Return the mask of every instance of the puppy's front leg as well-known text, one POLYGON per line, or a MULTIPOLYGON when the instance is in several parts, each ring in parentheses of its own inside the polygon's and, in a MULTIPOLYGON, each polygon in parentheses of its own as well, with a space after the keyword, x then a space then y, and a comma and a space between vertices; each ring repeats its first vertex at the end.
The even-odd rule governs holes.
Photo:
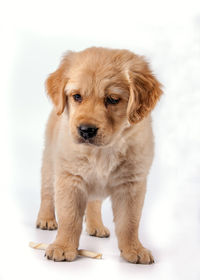
POLYGON ((112 196, 112 204, 117 237, 118 239, 118 245, 122 256, 128 261, 133 263, 148 264, 153 263, 153 258, 150 251, 144 248, 140 242, 138 236, 138 230, 144 199, 146 188, 146 181, 142 182, 137 182, 133 183, 125 184, 117 188, 114 192, 112 196))
POLYGON ((82 228, 82 224, 83 216, 85 211, 87 199, 87 195, 84 183, 81 177, 68 174, 63 174, 58 177, 56 181, 55 194, 55 202, 56 210, 58 218, 58 232, 55 240, 52 245, 51 243, 46 250, 46 254, 47 258, 56 261, 62 261, 64 260, 71 261, 75 259, 77 255, 77 251, 79 243, 79 240, 82 228))

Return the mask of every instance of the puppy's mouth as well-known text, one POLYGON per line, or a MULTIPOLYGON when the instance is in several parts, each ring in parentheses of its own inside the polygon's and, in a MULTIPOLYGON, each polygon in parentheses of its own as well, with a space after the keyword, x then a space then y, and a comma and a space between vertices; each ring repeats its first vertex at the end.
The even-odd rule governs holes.
POLYGON ((95 141, 98 139, 92 138, 86 139, 79 137, 78 138, 76 142, 78 144, 82 144, 96 146, 101 146, 104 144, 99 142, 100 141, 95 141))

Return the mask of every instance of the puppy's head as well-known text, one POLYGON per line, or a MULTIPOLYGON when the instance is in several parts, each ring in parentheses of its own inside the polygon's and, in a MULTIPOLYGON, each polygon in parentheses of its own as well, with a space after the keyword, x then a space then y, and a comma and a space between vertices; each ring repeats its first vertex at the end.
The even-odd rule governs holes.
POLYGON ((58 69, 48 77, 46 83, 47 93, 51 98, 56 108, 58 115, 64 114, 68 115, 70 131, 75 142, 100 146, 112 143, 116 137, 126 128, 128 123, 132 125, 140 121, 147 116, 154 107, 162 92, 160 84, 153 75, 144 59, 126 50, 114 50, 102 48, 92 48, 76 53, 70 52, 65 55, 58 69))

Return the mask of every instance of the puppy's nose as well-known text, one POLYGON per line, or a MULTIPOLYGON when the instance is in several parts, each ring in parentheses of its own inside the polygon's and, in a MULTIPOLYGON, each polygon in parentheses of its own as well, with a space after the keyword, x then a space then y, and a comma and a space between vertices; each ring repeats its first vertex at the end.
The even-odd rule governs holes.
POLYGON ((98 128, 96 126, 88 124, 81 124, 78 128, 78 132, 80 136, 86 140, 90 138, 94 138, 92 137, 96 136, 98 128))

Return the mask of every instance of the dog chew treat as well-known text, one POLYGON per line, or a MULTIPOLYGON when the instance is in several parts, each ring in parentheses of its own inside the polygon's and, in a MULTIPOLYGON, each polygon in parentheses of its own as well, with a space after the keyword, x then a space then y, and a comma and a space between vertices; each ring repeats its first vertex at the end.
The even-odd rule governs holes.
MULTIPOLYGON (((80 249, 82 250, 78 250, 78 254, 79 256, 83 256, 96 259, 102 259, 102 254, 86 250, 80 249)), ((42 250, 46 250, 46 249, 48 246, 48 244, 42 243, 30 242, 29 245, 31 248, 42 250)))

